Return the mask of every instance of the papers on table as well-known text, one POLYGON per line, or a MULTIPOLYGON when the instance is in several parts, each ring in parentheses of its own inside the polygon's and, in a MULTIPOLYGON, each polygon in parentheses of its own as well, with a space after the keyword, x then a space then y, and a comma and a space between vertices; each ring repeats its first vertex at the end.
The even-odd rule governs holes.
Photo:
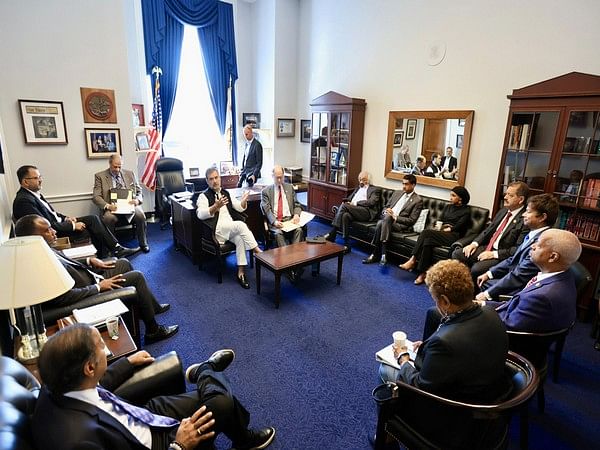
POLYGON ((188 191, 181 191, 183 192, 178 192, 171 194, 178 200, 187 199, 192 197, 193 195, 193 193, 188 191))
POLYGON ((83 246, 68 248, 63 249, 62 252, 65 256, 71 259, 76 259, 85 258, 89 256, 94 256, 97 252, 97 250, 93 244, 89 244, 83 246))
POLYGON ((302 227, 312 220, 315 216, 314 214, 303 211, 301 211, 299 223, 296 224, 291 220, 283 222, 283 226, 282 231, 287 232, 291 231, 297 228, 301 228, 302 227))
MULTIPOLYGON (((377 352, 376 351, 375 359, 380 362, 391 366, 397 369, 401 369, 399 365, 396 358, 394 356, 393 344, 391 344, 386 347, 377 352)), ((407 349, 411 359, 411 364, 416 357, 416 352, 413 351, 413 343, 406 339, 407 349)))
POLYGON ((73 310, 73 315, 78 323, 87 323, 93 325, 102 325, 107 318, 120 315, 128 311, 128 309, 119 298, 111 301, 103 303, 86 308, 73 310))

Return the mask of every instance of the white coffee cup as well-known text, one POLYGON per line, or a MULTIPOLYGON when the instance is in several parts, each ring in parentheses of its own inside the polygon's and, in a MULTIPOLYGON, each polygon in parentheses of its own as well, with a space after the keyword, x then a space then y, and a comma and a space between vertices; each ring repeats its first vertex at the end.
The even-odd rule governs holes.
POLYGON ((108 334, 111 339, 116 340, 119 338, 119 318, 115 316, 106 319, 106 325, 108 334))
POLYGON ((435 224, 435 230, 441 231, 442 230, 443 222, 441 221, 436 221, 435 224))
POLYGON ((406 347, 406 340, 407 336, 405 332, 400 331, 396 331, 391 335, 393 336, 394 344, 398 347, 406 347))

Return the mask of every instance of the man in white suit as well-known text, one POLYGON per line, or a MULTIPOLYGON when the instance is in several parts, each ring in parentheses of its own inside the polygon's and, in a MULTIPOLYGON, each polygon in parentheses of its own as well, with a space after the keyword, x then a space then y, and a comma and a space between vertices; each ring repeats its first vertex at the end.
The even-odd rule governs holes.
POLYGON ((145 253, 149 252, 150 248, 147 241, 146 222, 146 218, 143 210, 141 207, 143 200, 141 188, 133 172, 129 170, 122 169, 122 159, 120 155, 116 154, 112 154, 109 159, 109 168, 101 172, 95 174, 93 194, 93 202, 102 210, 101 221, 114 233, 115 226, 119 219, 119 215, 114 213, 117 209, 111 198, 111 189, 127 189, 132 191, 132 198, 130 202, 134 207, 134 213, 130 221, 133 220, 136 226, 137 239, 141 248, 145 253))

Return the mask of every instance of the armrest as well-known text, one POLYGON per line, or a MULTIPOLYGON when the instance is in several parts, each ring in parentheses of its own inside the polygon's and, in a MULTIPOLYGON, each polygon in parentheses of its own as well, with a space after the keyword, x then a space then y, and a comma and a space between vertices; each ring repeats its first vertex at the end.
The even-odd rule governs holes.
POLYGON ((185 392, 185 382, 182 363, 176 352, 172 351, 164 355, 157 357, 154 362, 137 370, 134 375, 116 389, 114 393, 135 404, 142 405, 146 403, 151 399, 157 396, 166 395, 175 395, 185 392))

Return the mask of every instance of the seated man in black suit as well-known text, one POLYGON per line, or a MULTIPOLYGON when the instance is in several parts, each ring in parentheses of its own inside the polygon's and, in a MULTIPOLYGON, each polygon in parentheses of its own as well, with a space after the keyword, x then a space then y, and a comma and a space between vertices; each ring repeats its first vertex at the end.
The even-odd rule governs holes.
POLYGON ((488 269, 514 254, 517 248, 523 241, 529 230, 524 224, 523 215, 529 194, 529 187, 523 182, 514 182, 509 184, 504 196, 504 206, 495 216, 489 225, 467 246, 454 250, 452 258, 461 261, 471 268, 472 277, 475 281, 479 275, 485 273, 488 269))
MULTIPOLYGON (((49 303, 60 305, 70 305, 80 300, 104 291, 130 286, 135 286, 137 293, 136 297, 141 317, 146 327, 145 344, 150 344, 172 336, 178 331, 178 325, 169 326, 159 325, 155 319, 155 315, 169 310, 170 304, 159 304, 149 287, 143 274, 138 271, 134 271, 129 261, 125 259, 119 259, 115 262, 108 263, 96 258, 88 258, 86 265, 68 258, 60 252, 55 251, 57 257, 76 283, 73 288, 55 299, 49 301, 49 303)), ((56 232, 45 218, 35 215, 27 215, 18 220, 15 227, 15 236, 24 236, 35 235, 42 236, 51 247, 56 241, 56 232)))
POLYGON ((419 195, 414 192, 417 181, 415 175, 411 174, 406 174, 403 179, 403 190, 395 191, 391 198, 384 207, 381 220, 378 221, 372 243, 374 249, 371 255, 362 261, 363 265, 378 262, 382 265, 386 265, 386 251, 387 243, 392 231, 401 232, 410 232, 419 217, 423 207, 423 202, 419 195))
POLYGON ((455 180, 458 172, 457 158, 453 156, 453 148, 449 146, 446 149, 445 156, 443 156, 441 161, 442 171, 442 177, 446 179, 450 179, 455 180))
POLYGON ((100 220, 98 216, 68 217, 55 211, 40 192, 42 187, 42 177, 37 167, 30 165, 20 166, 16 173, 21 187, 17 193, 13 203, 13 217, 15 221, 27 215, 34 214, 41 216, 47 219, 60 236, 77 237, 88 234, 100 255, 105 255, 105 249, 111 250, 116 257, 127 257, 139 251, 139 247, 132 249, 121 246, 115 237, 100 220))
POLYGON ((344 241, 348 251, 350 251, 349 240, 349 228, 352 221, 373 221, 377 217, 381 193, 381 188, 371 185, 370 180, 370 174, 363 170, 358 177, 359 185, 352 193, 339 207, 332 223, 332 229, 324 237, 333 243, 336 239, 337 231, 341 229, 344 241))
POLYGON ((235 358, 232 350, 218 350, 205 362, 190 366, 186 373, 187 381, 196 385, 196 390, 187 393, 151 398, 143 408, 128 403, 110 392, 132 376, 136 367, 150 364, 154 359, 145 351, 118 360, 108 368, 104 341, 96 328, 85 324, 74 324, 59 331, 49 339, 40 353, 39 368, 44 384, 40 392, 32 419, 32 433, 37 448, 71 450, 84 448, 105 449, 171 449, 175 450, 212 449, 216 436, 223 431, 237 449, 262 449, 270 445, 275 435, 275 429, 270 427, 255 431, 248 429, 249 413, 233 394, 228 380, 222 373, 235 358))
POLYGON ((382 381, 400 381, 437 395, 459 401, 482 404, 498 399, 509 387, 508 381, 504 376, 505 359, 508 351, 508 339, 504 325, 496 313, 491 309, 482 307, 472 300, 473 284, 468 268, 463 264, 454 260, 444 260, 435 264, 427 271, 425 282, 440 314, 444 317, 440 326, 426 340, 413 343, 418 352, 413 366, 406 348, 396 348, 394 352, 400 366, 399 370, 391 366, 382 364, 379 371, 382 381))

